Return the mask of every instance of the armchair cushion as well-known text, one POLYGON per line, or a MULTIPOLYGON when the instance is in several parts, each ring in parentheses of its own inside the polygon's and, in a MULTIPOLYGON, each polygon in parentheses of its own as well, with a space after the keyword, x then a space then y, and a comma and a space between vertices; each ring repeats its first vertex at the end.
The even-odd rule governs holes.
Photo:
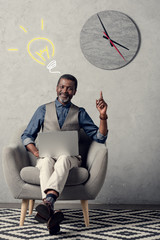
MULTIPOLYGON (((71 169, 67 180, 66 185, 72 185, 72 186, 81 184, 85 183, 88 179, 89 178, 89 174, 87 169, 82 167, 76 167, 71 169)), ((23 180, 27 183, 35 185, 40 185, 40 181, 39 176, 40 172, 38 168, 37 167, 29 166, 28 167, 24 167, 20 172, 20 175, 23 180)))

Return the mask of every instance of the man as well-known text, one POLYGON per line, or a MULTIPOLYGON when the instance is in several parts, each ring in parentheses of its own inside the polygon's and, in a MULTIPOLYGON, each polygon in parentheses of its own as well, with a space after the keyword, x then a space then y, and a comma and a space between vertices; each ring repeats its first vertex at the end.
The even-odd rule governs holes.
POLYGON ((99 112, 100 123, 99 128, 94 124, 92 120, 87 113, 84 108, 78 107, 70 102, 72 98, 76 93, 77 87, 77 80, 74 76, 68 74, 62 75, 58 81, 56 89, 57 95, 57 99, 53 102, 40 106, 35 113, 26 129, 22 135, 22 139, 23 143, 27 149, 29 151, 38 158, 36 167, 38 167, 40 171, 40 182, 42 194, 43 202, 36 207, 37 212, 36 219, 41 222, 48 222, 47 225, 51 234, 59 231, 59 224, 63 219, 63 213, 59 211, 54 213, 54 204, 59 195, 62 191, 65 185, 70 169, 74 167, 79 167, 81 164, 81 156, 70 156, 62 155, 55 159, 51 157, 39 158, 39 152, 35 144, 35 140, 39 131, 42 129, 43 132, 47 132, 57 130, 61 131, 70 130, 77 130, 77 131, 81 128, 83 128, 87 135, 97 142, 103 143, 106 141, 108 132, 107 125, 107 103, 103 100, 102 91, 100 94, 100 99, 96 101, 96 106, 99 112))

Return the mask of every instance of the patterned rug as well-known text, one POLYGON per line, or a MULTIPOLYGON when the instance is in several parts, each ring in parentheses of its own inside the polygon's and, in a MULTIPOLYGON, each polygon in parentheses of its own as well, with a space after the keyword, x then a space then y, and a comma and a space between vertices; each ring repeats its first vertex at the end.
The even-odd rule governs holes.
POLYGON ((160 239, 160 210, 118 210, 114 209, 110 210, 95 209, 89 211, 90 217, 90 227, 86 228, 84 224, 82 211, 76 209, 62 210, 65 216, 65 220, 61 223, 61 230, 58 235, 50 236, 47 229, 46 224, 37 223, 35 219, 34 221, 35 211, 34 211, 32 216, 26 216, 25 223, 23 227, 19 227, 20 209, 10 209, 2 208, 0 211, 0 239, 5 240, 5 239, 16 240, 22 239, 35 240, 59 239, 82 240, 105 240, 121 240, 125 239, 134 240, 140 240, 138 239, 149 240, 160 239))

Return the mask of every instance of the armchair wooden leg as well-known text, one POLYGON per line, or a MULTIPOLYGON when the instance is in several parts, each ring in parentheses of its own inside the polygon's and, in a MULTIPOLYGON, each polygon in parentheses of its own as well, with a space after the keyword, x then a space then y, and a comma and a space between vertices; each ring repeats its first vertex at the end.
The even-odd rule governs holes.
POLYGON ((83 214, 86 228, 87 227, 89 227, 89 217, 88 204, 88 200, 81 200, 81 204, 83 212, 83 214))
POLYGON ((24 224, 24 222, 26 214, 28 208, 29 200, 28 199, 24 199, 22 200, 21 209, 20 224, 20 226, 23 226, 24 224))
POLYGON ((32 215, 33 210, 34 206, 35 200, 29 200, 29 216, 32 215))

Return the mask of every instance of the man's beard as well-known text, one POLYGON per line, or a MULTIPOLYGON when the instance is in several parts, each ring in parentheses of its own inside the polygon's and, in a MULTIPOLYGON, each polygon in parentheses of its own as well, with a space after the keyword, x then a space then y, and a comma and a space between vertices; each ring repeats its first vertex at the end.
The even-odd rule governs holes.
POLYGON ((65 99, 61 98, 61 95, 58 96, 58 97, 61 102, 64 103, 68 102, 70 99, 68 95, 65 99))

